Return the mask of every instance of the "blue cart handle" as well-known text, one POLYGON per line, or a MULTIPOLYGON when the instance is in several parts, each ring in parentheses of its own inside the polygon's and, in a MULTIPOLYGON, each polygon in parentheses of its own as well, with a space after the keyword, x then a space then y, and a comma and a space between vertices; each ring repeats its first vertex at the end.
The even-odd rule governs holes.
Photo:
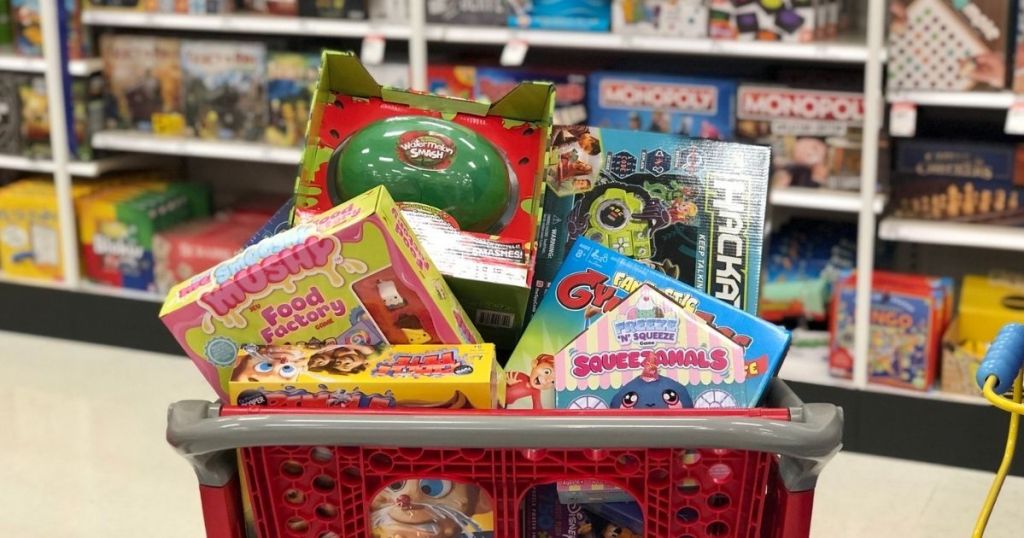
POLYGON ((1024 363, 1024 324, 1018 323, 1011 323, 1004 326, 991 344, 977 372, 976 381, 979 387, 983 387, 990 376, 995 376, 997 380, 994 392, 998 394, 1003 394, 1010 390, 1013 382, 1024 363))

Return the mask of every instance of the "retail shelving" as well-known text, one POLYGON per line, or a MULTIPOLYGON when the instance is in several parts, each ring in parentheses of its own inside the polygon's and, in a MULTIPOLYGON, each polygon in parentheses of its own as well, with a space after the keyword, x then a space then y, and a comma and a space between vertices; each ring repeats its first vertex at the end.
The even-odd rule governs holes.
MULTIPOLYGON (((0 54, 0 72, 9 71, 33 73, 44 73, 46 66, 45 60, 40 57, 32 57, 20 56, 12 54, 0 54)), ((102 71, 102 60, 93 57, 92 59, 72 60, 69 65, 69 71, 71 75, 78 76, 86 76, 102 71)))
POLYGON ((1001 250, 1024 251, 1024 227, 1016 227, 911 219, 885 218, 880 222, 878 234, 881 239, 893 241, 972 247, 1001 250))
POLYGON ((915 91, 913 92, 895 92, 888 95, 887 99, 890 103, 907 102, 920 106, 939 107, 989 109, 1008 109, 1015 99, 1013 92, 993 92, 915 91))
MULTIPOLYGON (((799 187, 783 187, 770 190, 770 201, 773 206, 821 210, 837 212, 856 213, 860 211, 862 203, 860 193, 856 191, 844 191, 799 187)), ((880 213, 884 207, 885 195, 877 194, 873 205, 875 213, 880 213)))
POLYGON ((0 283, 4 283, 51 289, 70 290, 71 288, 66 282, 53 280, 45 280, 8 275, 0 272, 0 283))
POLYGON ((93 135, 92 142, 94 147, 103 149, 156 154, 173 155, 183 157, 194 157, 285 164, 298 164, 301 156, 301 149, 291 148, 252 142, 208 140, 157 135, 128 131, 114 131, 101 131, 93 135))
MULTIPOLYGON (((73 161, 68 163, 67 167, 70 175, 80 177, 96 177, 109 172, 121 170, 134 169, 152 165, 152 160, 138 155, 116 155, 89 161, 73 161)), ((0 155, 0 169, 14 170, 41 173, 53 173, 56 168, 54 162, 47 159, 35 159, 22 156, 0 155)))
POLYGON ((76 289, 85 293, 112 297, 137 300, 149 302, 162 303, 166 295, 151 291, 137 290, 93 283, 83 280, 76 289))
POLYGON ((85 10, 82 15, 83 24, 112 27, 143 28, 158 30, 177 30, 195 32, 211 32, 239 34, 315 36, 363 38, 368 35, 379 35, 387 38, 404 39, 410 37, 409 25, 399 24, 379 24, 374 22, 354 21, 338 19, 234 14, 200 15, 165 13, 155 13, 121 10, 85 10))

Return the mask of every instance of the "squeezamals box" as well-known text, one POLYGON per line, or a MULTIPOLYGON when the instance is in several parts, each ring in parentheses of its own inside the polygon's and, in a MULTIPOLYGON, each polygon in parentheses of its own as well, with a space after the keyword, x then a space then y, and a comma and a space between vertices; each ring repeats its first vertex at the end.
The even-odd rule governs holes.
POLYGON ((861 131, 864 115, 863 93, 808 90, 788 87, 741 84, 738 91, 736 135, 740 140, 772 146, 772 186, 777 187, 800 187, 860 190, 861 131))
POLYGON ((768 148, 672 135, 575 126, 553 128, 543 215, 540 228, 534 285, 529 312, 535 311, 574 241, 585 237, 749 312, 756 313, 770 157, 768 148))
POLYGON ((585 238, 579 238, 567 255, 565 261, 507 363, 509 382, 507 401, 509 407, 553 408, 555 404, 556 362, 553 353, 558 352, 617 307, 631 294, 647 283, 718 332, 743 348, 747 400, 741 406, 751 407, 756 405, 769 381, 781 364, 790 341, 789 333, 738 308, 714 298, 639 262, 626 257, 585 238))
POLYGON ((239 352, 245 345, 269 345, 332 338, 339 343, 438 344, 481 343, 481 339, 444 280, 426 254, 385 188, 378 187, 291 228, 249 247, 236 256, 172 288, 161 311, 162 320, 209 381, 224 396, 239 352))
POLYGON ((597 72, 589 76, 588 104, 589 124, 594 126, 677 134, 702 138, 729 139, 733 137, 733 114, 737 84, 731 80, 631 73, 597 72))
POLYGON ((309 343, 305 345, 248 345, 241 348, 228 386, 231 404, 246 406, 323 408, 385 408, 404 407, 458 409, 491 409, 503 407, 505 378, 496 360, 492 344, 446 346, 442 345, 401 345, 378 348, 362 344, 309 343))

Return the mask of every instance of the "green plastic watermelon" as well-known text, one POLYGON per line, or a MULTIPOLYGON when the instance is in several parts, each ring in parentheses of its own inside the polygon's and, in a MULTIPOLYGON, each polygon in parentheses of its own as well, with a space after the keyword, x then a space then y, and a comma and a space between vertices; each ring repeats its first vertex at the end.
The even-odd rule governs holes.
POLYGON ((441 209, 453 217, 463 230, 496 234, 505 225, 515 205, 515 179, 505 159, 490 141, 474 131, 451 121, 423 116, 401 116, 374 122, 352 135, 337 151, 331 173, 333 193, 340 203, 379 185, 384 185, 396 201, 421 203, 441 209))

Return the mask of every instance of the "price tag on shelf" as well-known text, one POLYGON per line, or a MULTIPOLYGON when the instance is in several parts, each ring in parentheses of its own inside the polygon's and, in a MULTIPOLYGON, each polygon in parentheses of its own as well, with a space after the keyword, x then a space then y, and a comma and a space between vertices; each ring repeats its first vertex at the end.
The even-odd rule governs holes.
POLYGON ((378 65, 383 62, 386 44, 386 40, 383 35, 377 34, 369 34, 363 40, 361 50, 360 58, 363 64, 370 65, 378 65))
POLYGON ((1004 133, 1012 135, 1024 135, 1024 96, 1017 96, 1008 109, 1004 129, 1004 133))
POLYGON ((529 47, 527 42, 523 39, 518 38, 514 38, 507 42, 502 51, 500 59, 501 66, 519 66, 523 65, 529 47))
POLYGON ((915 103, 904 101, 892 102, 890 109, 889 122, 889 134, 894 137, 913 137, 916 133, 916 129, 917 107, 915 103))

